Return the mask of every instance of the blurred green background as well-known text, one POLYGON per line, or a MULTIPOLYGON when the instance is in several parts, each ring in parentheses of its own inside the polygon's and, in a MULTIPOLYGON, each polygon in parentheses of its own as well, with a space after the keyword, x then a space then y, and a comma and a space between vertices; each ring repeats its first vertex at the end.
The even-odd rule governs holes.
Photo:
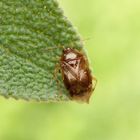
POLYGON ((72 102, 66 103, 48 103, 50 104, 32 102, 18 101, 11 99, 7 100, 0 96, 0 140, 140 140, 140 0, 88 0, 84 1, 80 0, 60 0, 60 5, 64 10, 66 15, 78 29, 83 38, 94 72, 98 80, 98 84, 93 96, 92 97, 89 105, 72 102))

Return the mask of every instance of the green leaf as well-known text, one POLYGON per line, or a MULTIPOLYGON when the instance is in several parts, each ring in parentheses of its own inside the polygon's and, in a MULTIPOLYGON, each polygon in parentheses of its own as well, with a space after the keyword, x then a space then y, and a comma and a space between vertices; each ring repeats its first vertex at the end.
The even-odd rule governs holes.
POLYGON ((54 74, 58 64, 62 53, 62 46, 67 47, 72 47, 81 50, 83 45, 79 36, 75 29, 68 19, 63 15, 63 11, 59 6, 57 1, 53 0, 1 0, 0 3, 0 95, 7 97, 13 97, 17 99, 21 99, 43 101, 50 101, 69 100, 69 96, 68 92, 65 88, 62 79, 61 73, 56 73, 56 79, 54 74), (59 85, 57 80, 60 80, 59 85), (47 49, 51 47, 53 49, 47 49))

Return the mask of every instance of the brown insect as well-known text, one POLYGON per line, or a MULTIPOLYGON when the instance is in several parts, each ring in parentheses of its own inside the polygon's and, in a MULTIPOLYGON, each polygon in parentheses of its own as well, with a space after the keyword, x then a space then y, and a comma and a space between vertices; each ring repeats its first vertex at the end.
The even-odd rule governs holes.
MULTIPOLYGON (((76 49, 60 47, 64 49, 63 50, 58 67, 55 68, 54 77, 58 83, 59 85, 59 81, 57 78, 57 74, 59 69, 62 74, 62 78, 65 86, 69 92, 70 96, 72 100, 76 100, 89 103, 89 100, 91 95, 95 88, 97 82, 96 78, 92 76, 91 71, 90 72, 88 61, 86 56, 84 53, 77 50, 76 49)), ((52 48, 47 48, 47 50, 57 49, 59 47, 54 47, 52 48)))
POLYGON ((75 100, 87 102, 88 103, 92 92, 95 88, 97 80, 95 79, 97 78, 92 77, 87 58, 86 57, 83 53, 77 50, 70 48, 66 48, 65 50, 64 48, 60 61, 60 65, 63 79, 65 87, 66 87, 70 94, 71 98, 75 100))

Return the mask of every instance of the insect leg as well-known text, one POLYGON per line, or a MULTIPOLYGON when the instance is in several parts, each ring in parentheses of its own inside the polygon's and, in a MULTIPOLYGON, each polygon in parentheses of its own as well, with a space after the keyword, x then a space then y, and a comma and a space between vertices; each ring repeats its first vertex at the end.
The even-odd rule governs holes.
POLYGON ((62 94, 62 92, 60 88, 61 84, 60 83, 62 82, 58 79, 57 75, 58 77, 58 74, 61 69, 60 70, 60 65, 58 64, 56 64, 54 71, 53 77, 54 75, 54 80, 56 80, 59 93, 62 94))
POLYGON ((94 77, 92 77, 93 81, 94 81, 94 85, 93 90, 93 92, 97 84, 97 79, 94 77))

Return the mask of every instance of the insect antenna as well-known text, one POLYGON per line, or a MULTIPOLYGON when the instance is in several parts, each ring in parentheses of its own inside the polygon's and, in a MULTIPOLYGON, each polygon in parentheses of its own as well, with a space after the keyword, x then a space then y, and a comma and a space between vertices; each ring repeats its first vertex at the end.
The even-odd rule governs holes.
POLYGON ((43 51, 48 51, 60 48, 64 49, 64 46, 54 46, 56 47, 50 47, 40 49, 43 51))

